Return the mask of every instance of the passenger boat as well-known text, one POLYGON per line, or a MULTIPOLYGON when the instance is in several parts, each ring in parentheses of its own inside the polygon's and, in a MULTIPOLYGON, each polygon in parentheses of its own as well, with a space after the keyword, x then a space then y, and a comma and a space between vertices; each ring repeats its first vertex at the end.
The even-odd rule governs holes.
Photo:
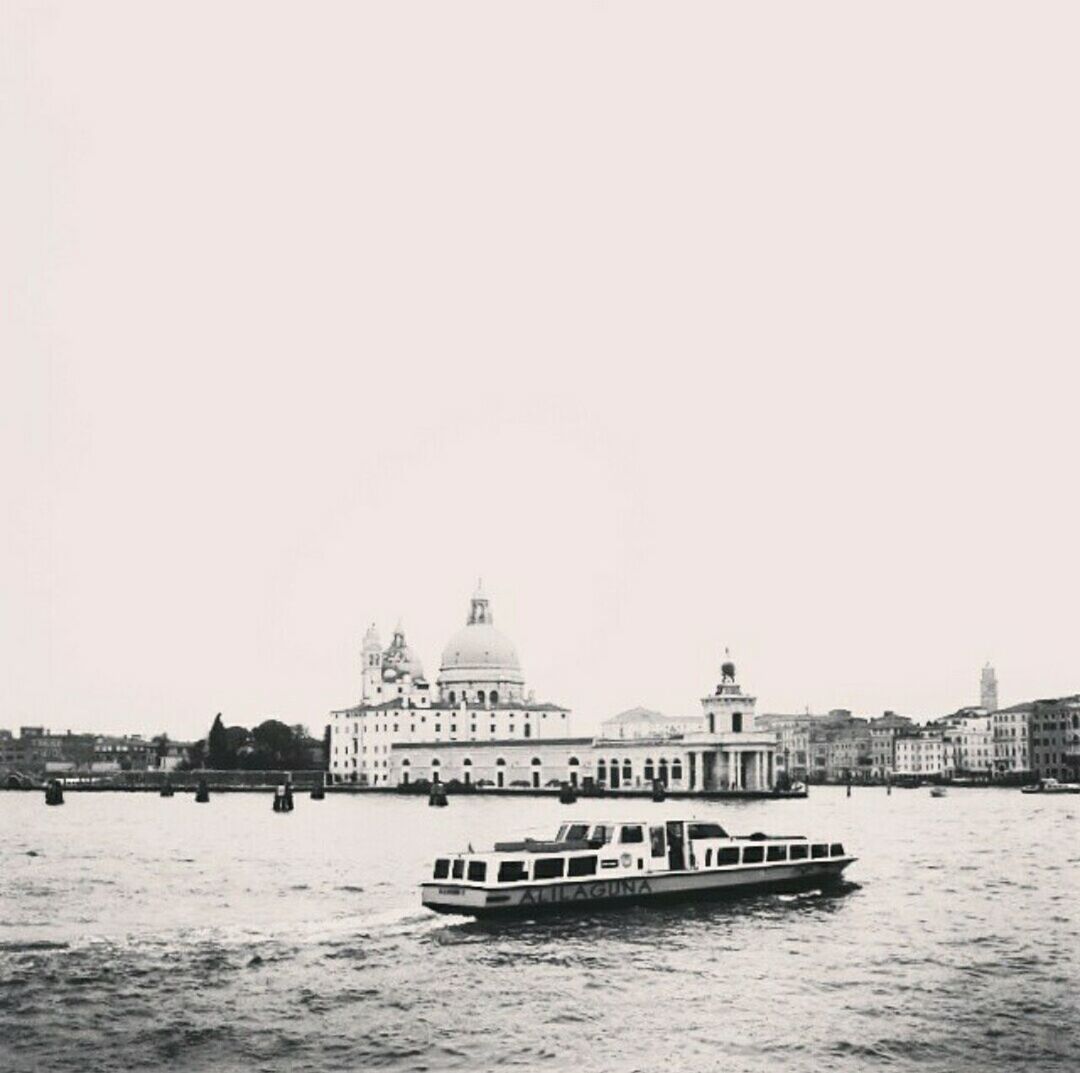
POLYGON ((1036 784, 1022 787, 1021 792, 1027 794, 1044 793, 1067 794, 1080 794, 1080 784, 1062 783, 1053 778, 1042 778, 1036 784))
POLYGON ((438 912, 484 916, 517 914, 680 899, 700 900, 757 891, 809 890, 838 882, 845 868, 855 860, 839 842, 811 841, 804 836, 729 835, 718 823, 694 820, 671 820, 660 822, 565 822, 551 841, 527 840, 495 844, 492 852, 447 854, 436 859, 431 880, 422 883, 422 904, 438 912))
POLYGON ((940 798, 946 796, 946 789, 943 787, 937 786, 931 788, 930 793, 931 797, 940 798))

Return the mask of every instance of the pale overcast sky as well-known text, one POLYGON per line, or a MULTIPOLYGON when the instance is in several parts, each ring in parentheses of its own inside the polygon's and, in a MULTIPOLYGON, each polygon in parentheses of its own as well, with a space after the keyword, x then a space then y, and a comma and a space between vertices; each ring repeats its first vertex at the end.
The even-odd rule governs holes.
POLYGON ((356 701, 362 632, 375 619, 386 641, 399 616, 433 678, 443 643, 463 621, 478 574, 538 696, 572 706, 579 731, 637 702, 682 715, 714 684, 725 645, 762 711, 892 708, 925 719, 976 701, 982 662, 996 663, 1004 703, 1080 690, 1077 473, 1079 15, 1075 3, 729 4, 633 3, 5 3, 0 8, 0 481, 3 489, 0 724, 200 736, 219 709, 230 723, 275 716, 321 728, 328 710, 356 701))

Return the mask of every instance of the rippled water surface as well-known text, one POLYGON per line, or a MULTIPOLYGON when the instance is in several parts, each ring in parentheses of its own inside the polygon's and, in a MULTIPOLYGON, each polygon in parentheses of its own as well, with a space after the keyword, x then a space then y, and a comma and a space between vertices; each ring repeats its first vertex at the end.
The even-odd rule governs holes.
POLYGON ((299 799, 294 814, 274 815, 268 795, 222 795, 201 806, 189 797, 69 793, 63 808, 46 808, 39 794, 0 793, 0 1069, 403 1070, 566 1068, 579 1070, 1080 1069, 1080 933, 1080 797, 1031 797, 1005 790, 958 790, 934 800, 927 791, 814 789, 808 801, 721 803, 592 802, 569 808, 552 800, 452 798, 449 809, 428 809, 424 800, 378 795, 299 799), (417 884, 437 852, 526 834, 547 835, 566 817, 650 818, 664 814, 715 817, 732 832, 802 833, 838 839, 859 856, 842 893, 768 896, 708 906, 627 910, 550 920, 487 924, 431 915, 419 907, 417 884))

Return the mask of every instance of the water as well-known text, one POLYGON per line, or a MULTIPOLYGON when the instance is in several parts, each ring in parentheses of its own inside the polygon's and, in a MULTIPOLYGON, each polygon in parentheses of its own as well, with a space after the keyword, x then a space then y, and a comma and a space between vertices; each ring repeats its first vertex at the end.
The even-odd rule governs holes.
POLYGON ((548 800, 453 798, 447 809, 428 809, 425 800, 381 795, 298 798, 296 812, 276 816, 266 795, 223 795, 197 806, 190 797, 69 793, 63 808, 46 808, 39 794, 0 793, 0 1069, 156 1070, 704 1070, 1074 1070, 1080 1067, 1077 905, 1080 894, 1080 797, 1032 797, 1005 790, 955 790, 939 801, 925 791, 814 789, 808 801, 717 803, 583 802, 572 808, 548 800), (841 841, 861 859, 846 873, 853 883, 841 893, 764 896, 727 904, 622 911, 552 920, 489 924, 432 915, 419 908, 417 886, 438 852, 525 834, 548 835, 570 815, 649 818, 690 813, 717 819, 731 832, 804 833, 841 841))

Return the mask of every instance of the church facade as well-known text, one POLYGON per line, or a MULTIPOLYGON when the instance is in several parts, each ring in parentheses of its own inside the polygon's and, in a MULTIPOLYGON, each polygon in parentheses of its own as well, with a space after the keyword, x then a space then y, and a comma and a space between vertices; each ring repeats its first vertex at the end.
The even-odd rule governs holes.
POLYGON ((467 622, 445 645, 436 682, 429 683, 419 658, 408 646, 400 623, 385 649, 374 626, 366 632, 361 652, 362 674, 360 703, 332 713, 329 769, 332 782, 377 786, 397 785, 401 773, 391 765, 393 747, 421 743, 446 746, 456 743, 526 742, 569 737, 570 710, 556 704, 538 702, 526 691, 517 652, 508 638, 495 628, 489 600, 479 589, 472 598, 467 622))

